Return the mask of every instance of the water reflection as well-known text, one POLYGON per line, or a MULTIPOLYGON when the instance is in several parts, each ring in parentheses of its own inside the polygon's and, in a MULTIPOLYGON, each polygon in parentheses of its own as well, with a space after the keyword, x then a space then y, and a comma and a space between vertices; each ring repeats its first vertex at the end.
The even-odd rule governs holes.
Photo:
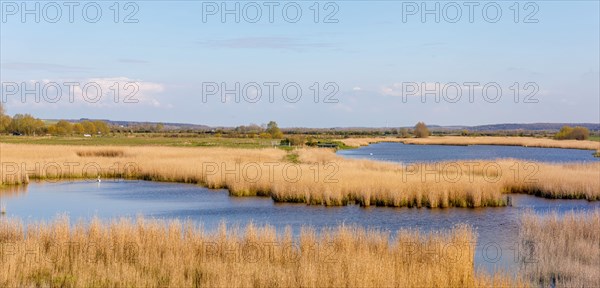
POLYGON ((5 198, 7 199, 13 197, 17 197, 21 194, 27 193, 27 186, 25 185, 9 185, 1 187, 0 188, 0 199, 4 199, 5 198))

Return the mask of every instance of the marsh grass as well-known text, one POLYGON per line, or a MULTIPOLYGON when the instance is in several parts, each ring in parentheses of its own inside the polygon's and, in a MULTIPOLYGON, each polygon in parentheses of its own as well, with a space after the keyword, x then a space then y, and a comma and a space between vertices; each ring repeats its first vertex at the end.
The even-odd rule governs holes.
POLYGON ((174 220, 167 222, 144 219, 123 219, 104 222, 96 219, 89 222, 70 223, 69 219, 64 216, 48 223, 42 222, 25 225, 13 218, 0 221, 0 242, 3 246, 3 263, 0 267, 0 285, 4 287, 200 287, 473 287, 490 286, 516 287, 525 285, 504 274, 487 275, 474 269, 475 233, 467 226, 456 226, 452 231, 424 233, 414 230, 401 230, 390 239, 390 233, 350 226, 339 226, 318 231, 304 227, 298 237, 293 237, 290 228, 278 231, 269 225, 260 227, 250 224, 244 229, 223 225, 215 231, 209 232, 191 223, 174 220))
POLYGON ((294 150, 289 152, 274 148, 258 149, 151 147, 108 147, 101 149, 76 146, 52 146, 13 144, 2 144, 2 169, 0 179, 3 184, 13 184, 26 183, 34 179, 73 179, 120 178, 198 184, 213 189, 228 189, 230 196, 271 196, 274 201, 334 206, 356 203, 362 206, 377 206, 429 208, 464 207, 493 207, 506 205, 506 193, 527 193, 543 197, 600 200, 600 163, 578 164, 548 164, 524 162, 512 159, 502 159, 495 161, 446 162, 409 165, 343 158, 336 155, 333 150, 315 148, 294 150), (100 151, 120 151, 122 156, 110 157, 94 154, 100 151), (89 151, 91 156, 82 157, 77 154, 82 151, 89 151), (64 163, 71 163, 72 167, 66 167, 64 163))
POLYGON ((124 152, 119 150, 113 150, 104 149, 100 150, 93 150, 77 151, 76 154, 80 157, 122 157, 124 156, 124 152))
POLYGON ((600 287, 600 208, 590 212, 569 212, 559 216, 556 212, 541 216, 528 211, 522 218, 522 224, 520 232, 520 242, 524 247, 525 252, 521 261, 521 273, 532 282, 532 286, 549 287, 600 287))
POLYGON ((371 138, 350 138, 338 140, 349 146, 356 147, 365 146, 373 143, 386 142, 395 142, 407 144, 430 145, 460 145, 464 146, 473 145, 492 145, 515 146, 531 147, 552 148, 577 149, 594 150, 600 151, 600 142, 588 140, 578 141, 580 140, 557 140, 546 138, 520 137, 481 136, 474 137, 462 136, 431 136, 427 138, 393 138, 389 137, 371 138))

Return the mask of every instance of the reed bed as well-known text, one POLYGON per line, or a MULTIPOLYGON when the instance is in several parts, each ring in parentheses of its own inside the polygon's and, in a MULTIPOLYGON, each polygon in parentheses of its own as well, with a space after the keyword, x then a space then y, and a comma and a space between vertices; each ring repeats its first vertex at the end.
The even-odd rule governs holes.
POLYGON ((490 287, 518 287, 526 284, 504 274, 487 275, 474 269, 475 233, 467 226, 458 226, 447 232, 422 233, 414 230, 400 230, 391 241, 389 233, 356 227, 340 226, 319 231, 309 228, 303 228, 298 237, 293 237, 289 228, 280 232, 269 226, 258 227, 251 224, 243 229, 222 225, 217 231, 209 232, 188 222, 171 221, 167 222, 143 219, 124 219, 102 222, 96 219, 89 222, 70 223, 68 218, 61 217, 49 223, 42 222, 23 225, 19 220, 7 219, 0 221, 0 240, 3 263, 0 267, 0 286, 7 287, 243 287, 490 287))
POLYGON ((89 179, 94 182, 98 176, 105 178, 122 178, 199 184, 213 189, 226 188, 232 196, 268 196, 279 202, 288 202, 335 206, 357 203, 363 206, 420 207, 436 208, 455 207, 486 207, 503 206, 507 204, 506 193, 527 193, 543 197, 600 200, 600 163, 580 164, 548 164, 525 162, 512 159, 505 159, 494 161, 466 161, 405 165, 365 160, 347 159, 337 156, 332 150, 312 148, 294 150, 294 162, 290 161, 287 153, 279 149, 186 148, 168 147, 123 147, 117 148, 124 153, 116 157, 90 156, 81 157, 77 154, 87 150, 89 155, 93 155, 96 148, 92 147, 3 144, 1 148, 2 169, 0 178, 4 184, 26 183, 32 179, 89 179))
POLYGON ((386 142, 397 142, 407 144, 430 145, 494 145, 517 146, 531 147, 577 149, 594 150, 600 151, 600 142, 585 140, 558 140, 546 138, 520 137, 479 136, 475 137, 461 136, 433 136, 426 138, 391 138, 387 137, 373 138, 355 138, 339 139, 346 145, 354 147, 366 146, 373 143, 386 142))
POLYGON ((124 156, 124 152, 120 150, 112 150, 104 149, 100 150, 96 149, 93 150, 89 149, 84 151, 79 151, 78 150, 77 155, 81 157, 120 157, 124 156))
POLYGON ((560 216, 555 212, 544 216, 540 216, 530 212, 523 215, 520 235, 520 242, 524 251, 521 263, 521 274, 532 282, 532 286, 547 287, 600 287, 600 208, 590 212, 570 212, 560 216))

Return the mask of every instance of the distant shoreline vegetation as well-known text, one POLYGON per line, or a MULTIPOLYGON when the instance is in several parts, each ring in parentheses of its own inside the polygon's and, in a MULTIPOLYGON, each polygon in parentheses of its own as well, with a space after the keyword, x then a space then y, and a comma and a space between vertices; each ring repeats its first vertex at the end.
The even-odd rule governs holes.
POLYGON ((5 113, 4 109, 0 104, 0 135, 5 134, 47 136, 83 136, 84 134, 96 136, 127 136, 150 135, 154 137, 213 137, 256 139, 271 139, 280 140, 295 136, 301 136, 305 138, 305 144, 313 140, 368 137, 375 138, 383 137, 418 138, 425 138, 429 136, 509 136, 584 140, 589 139, 600 141, 600 124, 586 123, 570 124, 548 123, 526 124, 501 124, 474 126, 449 126, 427 125, 422 121, 411 127, 349 127, 327 128, 307 128, 303 127, 289 128, 280 128, 274 120, 262 125, 255 124, 243 125, 235 127, 211 127, 203 125, 176 123, 116 121, 107 120, 82 118, 77 120, 68 119, 43 120, 28 114, 18 114, 11 116, 5 113))

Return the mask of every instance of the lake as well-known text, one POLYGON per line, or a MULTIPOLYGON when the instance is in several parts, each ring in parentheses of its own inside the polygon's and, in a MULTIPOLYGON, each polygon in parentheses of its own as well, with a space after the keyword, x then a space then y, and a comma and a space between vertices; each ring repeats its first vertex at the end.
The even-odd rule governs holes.
POLYGON ((463 160, 490 160, 502 158, 508 158, 553 163, 582 162, 587 162, 600 161, 600 158, 592 156, 595 151, 590 150, 549 148, 538 148, 515 146, 481 145, 463 146, 437 145, 414 145, 399 143, 377 143, 355 149, 338 151, 337 154, 345 157, 354 158, 362 158, 374 160, 405 163, 426 162, 452 161, 463 160))

